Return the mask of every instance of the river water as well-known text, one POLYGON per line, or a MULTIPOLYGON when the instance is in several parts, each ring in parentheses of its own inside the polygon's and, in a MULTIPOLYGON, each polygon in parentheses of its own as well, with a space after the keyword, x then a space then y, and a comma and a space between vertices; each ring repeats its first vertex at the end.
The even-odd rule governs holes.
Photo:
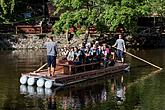
MULTIPOLYGON (((21 73, 31 72, 37 69, 45 63, 46 61, 45 51, 41 50, 16 50, 14 51, 0 51, 0 110, 165 110, 165 71, 156 71, 157 69, 130 56, 126 55, 126 60, 130 65, 131 67, 129 72, 123 72, 106 76, 96 79, 73 85, 63 88, 58 88, 50 89, 40 88, 32 86, 20 85, 19 80, 21 73)), ((165 49, 147 49, 145 50, 133 49, 128 51, 135 55, 136 55, 164 68, 165 66, 165 49)))

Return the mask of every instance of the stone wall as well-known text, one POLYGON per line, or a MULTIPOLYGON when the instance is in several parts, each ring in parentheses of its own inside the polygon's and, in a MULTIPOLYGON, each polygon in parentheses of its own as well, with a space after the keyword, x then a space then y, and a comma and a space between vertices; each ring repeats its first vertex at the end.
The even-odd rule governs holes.
POLYGON ((46 39, 46 35, 39 36, 37 35, 18 35, 4 34, 0 34, 0 48, 3 49, 36 49, 43 48, 43 43, 44 43, 46 39))
MULTIPOLYGON (((0 49, 42 49, 45 41, 46 41, 47 37, 46 38, 47 34, 35 35, 37 34, 21 34, 17 35, 7 34, 0 34, 0 49)), ((54 42, 55 40, 58 44, 59 48, 62 47, 62 46, 67 44, 67 42, 64 34, 61 35, 55 36, 54 37, 54 42)), ((76 43, 79 43, 83 41, 80 38, 76 37, 74 37, 70 42, 70 44, 75 43, 75 45, 79 45, 76 43)))

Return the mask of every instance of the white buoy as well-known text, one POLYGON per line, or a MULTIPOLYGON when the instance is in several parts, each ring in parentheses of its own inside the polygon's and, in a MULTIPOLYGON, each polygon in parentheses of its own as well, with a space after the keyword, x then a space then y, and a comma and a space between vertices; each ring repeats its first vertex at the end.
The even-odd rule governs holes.
POLYGON ((26 76, 21 76, 20 81, 20 83, 24 85, 25 83, 26 85, 27 81, 28 77, 26 76))
POLYGON ((43 87, 45 82, 43 78, 39 78, 37 81, 37 86, 39 87, 43 87))
POLYGON ((49 80, 48 79, 45 83, 45 88, 51 88, 53 85, 53 81, 49 80))
POLYGON ((37 87, 37 94, 40 95, 44 95, 44 89, 41 87, 37 87))
POLYGON ((27 93, 27 89, 26 85, 20 85, 20 94, 26 94, 27 93))
POLYGON ((29 79, 28 77, 27 83, 30 87, 31 86, 35 84, 35 78, 31 77, 29 79))

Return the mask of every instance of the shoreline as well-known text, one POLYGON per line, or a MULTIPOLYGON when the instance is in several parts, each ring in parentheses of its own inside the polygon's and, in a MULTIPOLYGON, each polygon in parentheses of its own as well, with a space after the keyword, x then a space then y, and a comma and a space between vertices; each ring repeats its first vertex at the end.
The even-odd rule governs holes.
MULTIPOLYGON (((48 35, 51 35, 49 34, 18 34, 18 35, 7 33, 0 33, 0 50, 11 50, 34 49, 43 49, 43 45, 46 40, 48 35)), ((150 42, 150 43, 143 45, 133 45, 133 43, 129 41, 126 40, 126 43, 127 47, 136 48, 164 48, 165 46, 164 41, 165 43, 165 38, 162 38, 161 41, 160 40, 157 44, 159 45, 155 45, 150 42)), ((91 42, 98 40, 100 43, 105 42, 108 44, 112 45, 116 39, 115 38, 115 37, 110 36, 106 37, 102 37, 98 35, 94 37, 89 36, 88 40, 91 42)), ((70 45, 66 42, 68 42, 66 39, 65 34, 62 34, 58 36, 53 35, 54 37, 54 42, 55 40, 58 44, 60 48, 61 47, 64 45, 70 45)), ((70 44, 74 43, 73 44, 73 46, 74 46, 78 45, 83 42, 84 39, 83 34, 79 37, 73 37, 71 41, 70 39, 70 44)), ((124 37, 127 39, 128 36, 124 37)))

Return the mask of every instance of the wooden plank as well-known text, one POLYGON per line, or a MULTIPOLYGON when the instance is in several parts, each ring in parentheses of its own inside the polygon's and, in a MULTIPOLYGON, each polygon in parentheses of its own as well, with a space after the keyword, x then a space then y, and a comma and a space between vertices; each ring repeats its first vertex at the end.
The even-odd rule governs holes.
POLYGON ((16 34, 18 34, 18 31, 22 31, 26 33, 34 34, 38 33, 42 34, 42 26, 40 25, 18 25, 14 28, 16 28, 15 31, 16 29, 16 34))

